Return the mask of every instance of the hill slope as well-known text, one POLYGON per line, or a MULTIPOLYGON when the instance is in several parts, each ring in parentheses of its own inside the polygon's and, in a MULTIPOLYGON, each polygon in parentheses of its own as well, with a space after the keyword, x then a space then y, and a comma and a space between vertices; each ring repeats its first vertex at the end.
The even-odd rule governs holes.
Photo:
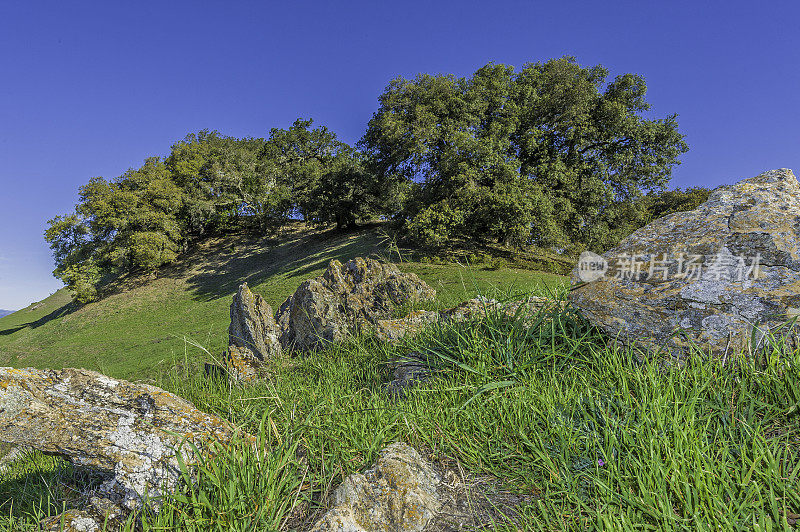
POLYGON ((4 317, 16 311, 6 310, 0 310, 0 318, 4 317))
MULTIPOLYGON (((124 279, 102 300, 79 308, 72 304, 67 290, 61 290, 43 301, 0 319, 0 366, 28 367, 83 367, 100 371, 119 378, 149 378, 176 365, 188 364, 192 366, 208 359, 208 355, 191 343, 199 343, 218 357, 226 347, 231 296, 244 280, 275 309, 303 280, 321 273, 331 259, 346 260, 358 255, 382 254, 387 249, 376 227, 349 233, 318 233, 295 228, 278 239, 237 236, 208 241, 177 264, 159 272, 158 276, 124 279)), ((404 262, 398 266, 403 271, 416 273, 438 291, 438 304, 449 306, 480 293, 490 292, 494 289, 527 291, 563 282, 563 277, 528 270, 506 269, 490 271, 451 264, 431 264, 404 262)))

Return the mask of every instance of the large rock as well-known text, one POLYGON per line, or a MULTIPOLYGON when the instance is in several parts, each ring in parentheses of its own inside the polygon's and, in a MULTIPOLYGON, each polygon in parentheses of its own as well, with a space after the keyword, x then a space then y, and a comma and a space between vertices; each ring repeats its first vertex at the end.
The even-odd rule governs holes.
POLYGON ((259 368, 264 361, 280 355, 282 351, 279 340, 280 332, 273 316, 272 308, 264 301, 261 295, 254 294, 244 282, 235 294, 230 308, 229 345, 227 368, 232 377, 239 381, 249 381, 257 378, 259 368))
POLYGON ((422 531, 442 506, 436 491, 441 480, 433 466, 422 458, 416 450, 404 443, 392 443, 382 451, 374 466, 363 473, 351 474, 335 491, 332 498, 332 508, 312 527, 312 532, 333 531, 362 532, 379 532, 422 531))
POLYGON ((107 532, 125 529, 124 524, 129 513, 126 509, 106 498, 91 496, 85 509, 70 509, 58 515, 46 518, 41 522, 40 527, 44 532, 107 532))
POLYGON ((439 311, 412 311, 408 316, 401 318, 379 320, 376 326, 376 335, 381 341, 394 342, 404 338, 410 338, 420 333, 431 325, 472 320, 494 315, 511 318, 518 317, 527 323, 541 311, 564 306, 563 301, 536 296, 532 296, 519 300, 503 303, 481 296, 463 302, 455 307, 439 311))
POLYGON ((635 232, 603 256, 584 255, 573 273, 573 283, 589 282, 571 292, 570 300, 592 322, 612 336, 650 348, 660 348, 677 355, 684 354, 694 345, 715 354, 750 350, 753 338, 757 349, 767 333, 788 334, 778 330, 786 321, 800 314, 800 185, 790 169, 778 169, 713 191, 708 200, 693 211, 675 213, 659 219, 635 232))
MULTIPOLYGON (((0 443, 30 447, 49 454, 60 455, 77 465, 107 472, 111 478, 100 488, 104 496, 129 509, 138 507, 144 495, 155 498, 176 486, 180 476, 176 454, 178 448, 186 462, 191 465, 197 459, 188 442, 204 453, 214 441, 228 441, 237 436, 236 430, 223 420, 198 410, 185 400, 156 387, 114 379, 92 371, 78 369, 48 370, 0 368, 0 443)), ((241 438, 251 439, 242 433, 241 438)))
POLYGON ((339 340, 352 331, 374 327, 380 319, 390 318, 392 307, 408 302, 435 298, 435 291, 415 275, 401 273, 395 265, 358 257, 343 264, 338 261, 331 261, 326 271, 319 277, 305 281, 280 307, 276 319, 282 333, 280 340, 284 349, 305 350, 339 340))

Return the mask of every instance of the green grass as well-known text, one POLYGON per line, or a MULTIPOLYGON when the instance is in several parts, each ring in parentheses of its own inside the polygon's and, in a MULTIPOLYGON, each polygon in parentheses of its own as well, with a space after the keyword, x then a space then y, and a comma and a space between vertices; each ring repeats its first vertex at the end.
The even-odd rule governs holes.
MULTIPOLYGON (((723 362, 694 354, 679 365, 665 365, 656 360, 641 360, 632 350, 616 347, 569 309, 553 308, 511 321, 492 315, 477 321, 441 327, 399 345, 385 345, 368 336, 355 338, 302 358, 275 361, 271 380, 242 388, 230 388, 225 382, 208 380, 185 368, 176 369, 159 384, 193 401, 200 408, 221 415, 255 433, 266 442, 266 458, 236 448, 205 465, 197 483, 167 502, 166 510, 148 522, 152 530, 268 530, 291 527, 305 508, 313 510, 324 494, 348 474, 372 464, 379 449, 401 439, 437 457, 453 458, 472 473, 499 476, 515 491, 536 497, 521 509, 522 530, 789 530, 787 518, 800 510, 800 424, 795 414, 800 376, 800 353, 780 344, 757 361, 739 358, 723 362), (412 389, 404 400, 393 401, 381 387, 389 379, 388 360, 414 352, 424 353, 435 373, 432 379, 412 389)), ((0 516, 0 530, 35 521, 22 509, 9 509, 9 498, 22 479, 0 480, 0 516)), ((54 479, 44 476, 28 496, 25 508, 49 512, 46 495, 54 479)), ((56 466, 39 466, 46 476, 56 466)), ((514 530, 513 526, 495 523, 496 528, 514 530)))
MULTIPOLYGON (((167 500, 163 512, 144 520, 146 531, 247 531, 297 528, 321 506, 327 493, 348 474, 372 464, 379 450, 392 441, 407 441, 433 458, 455 461, 472 474, 498 477, 513 491, 530 496, 515 526, 497 521, 497 529, 564 530, 789 530, 789 518, 800 512, 800 351, 778 341, 757 360, 729 356, 727 363, 695 353, 679 365, 641 358, 631 349, 617 347, 569 308, 556 307, 511 320, 495 315, 471 322, 441 326, 397 345, 386 345, 369 336, 356 337, 306 356, 273 361, 268 381, 240 388, 203 377, 198 364, 209 356, 182 341, 187 335, 217 354, 225 346, 230 296, 244 279, 275 306, 304 279, 321 272, 329 259, 386 252, 378 230, 330 236, 291 234, 278 241, 211 241, 183 263, 151 280, 127 279, 125 289, 78 310, 69 306, 62 292, 37 307, 0 320, 0 364, 47 366, 87 366, 120 377, 143 376, 257 435, 263 443, 259 454, 237 444, 201 466, 198 479, 167 500), (426 359, 434 376, 396 401, 382 387, 391 378, 387 363, 398 355, 426 359)), ((39 519, 82 504, 81 489, 97 480, 59 460, 33 452, 0 473, 0 531, 35 530, 39 519)), ((447 307, 480 293, 501 299, 522 292, 548 292, 564 278, 524 270, 465 268, 457 264, 402 263, 402 270, 416 272, 439 291, 439 299, 426 307, 447 307)))
MULTIPOLYGON (((258 239, 236 236, 209 241, 174 266, 160 271, 157 277, 124 278, 103 300, 78 308, 71 304, 68 292, 62 290, 38 304, 0 319, 0 366, 52 368, 81 367, 97 370, 114 377, 131 379, 154 378, 178 364, 196 365, 209 357, 190 343, 201 343, 217 357, 226 348, 230 301, 239 284, 245 281, 275 309, 304 280, 322 273, 331 259, 347 260, 356 256, 387 255, 389 247, 379 226, 350 233, 320 233, 295 229, 276 239, 258 239)), ((402 271, 417 273, 439 292, 437 306, 451 306, 478 293, 513 287, 526 291, 563 282, 563 277, 529 270, 505 268, 497 271, 469 268, 455 263, 441 264, 404 262, 399 265, 402 271)))

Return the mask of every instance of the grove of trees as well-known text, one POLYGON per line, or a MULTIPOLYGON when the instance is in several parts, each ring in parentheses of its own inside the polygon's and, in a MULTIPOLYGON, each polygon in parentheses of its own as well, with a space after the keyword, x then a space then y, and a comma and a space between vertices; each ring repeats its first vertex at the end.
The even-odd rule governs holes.
POLYGON ((645 80, 629 73, 610 80, 603 66, 583 67, 570 57, 527 65, 518 71, 507 65, 489 63, 469 77, 419 75, 412 80, 397 78, 387 86, 360 142, 351 147, 326 128, 298 118, 288 129, 272 129, 267 138, 232 138, 209 130, 190 135, 172 146, 167 156, 147 158, 142 166, 113 179, 93 178, 81 187, 75 212, 50 219, 45 236, 55 254, 55 275, 63 280, 83 303, 97 297, 97 285, 104 276, 155 268, 172 261, 191 244, 211 234, 232 228, 263 232, 274 231, 295 217, 313 224, 349 228, 361 221, 382 217, 392 220, 404 237, 422 246, 445 246, 454 239, 491 240, 518 247, 536 246, 573 252, 585 249, 603 251, 654 217, 696 206, 707 198, 707 189, 664 191, 679 156, 687 150, 674 114, 660 119, 646 119, 645 80))

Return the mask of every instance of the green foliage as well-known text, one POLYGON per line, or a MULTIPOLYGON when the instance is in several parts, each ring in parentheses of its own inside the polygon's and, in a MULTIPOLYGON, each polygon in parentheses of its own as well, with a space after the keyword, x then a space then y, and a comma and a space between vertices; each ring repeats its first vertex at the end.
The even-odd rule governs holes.
POLYGON ((501 257, 495 257, 490 260, 486 266, 486 270, 499 270, 503 268, 507 267, 507 262, 501 257))
POLYGON ((629 73, 610 80, 604 67, 581 67, 571 57, 526 65, 517 72, 512 66, 490 63, 468 77, 418 75, 414 80, 394 79, 379 98, 379 106, 357 148, 340 141, 333 132, 306 119, 297 119, 288 129, 272 128, 267 138, 233 138, 205 129, 174 144, 166 158, 152 157, 111 181, 97 176, 80 188, 76 212, 51 219, 45 235, 56 259, 55 273, 87 301, 97 297, 96 280, 134 271, 152 271, 175 260, 184 251, 205 237, 245 227, 260 234, 273 234, 297 216, 314 225, 353 228, 357 223, 381 217, 396 219, 407 238, 436 250, 464 240, 519 248, 538 248, 560 253, 590 248, 601 252, 655 216, 696 205, 705 189, 654 193, 665 186, 680 154, 687 150, 674 115, 661 119, 646 119, 645 80, 629 73))
POLYGON ((235 222, 243 212, 261 215, 264 211, 261 206, 274 186, 274 182, 263 176, 259 155, 265 143, 264 139, 245 138, 241 139, 224 136, 214 131, 204 130, 196 134, 191 134, 173 146, 165 162, 174 182, 184 193, 179 216, 189 239, 197 238, 211 232, 218 231, 235 222))
POLYGON ((459 226, 463 221, 463 211, 452 209, 449 201, 441 201, 418 212, 407 221, 406 230, 412 238, 429 246, 441 246, 451 240, 459 226))
POLYGON ((104 272, 151 270, 174 260, 183 248, 184 236, 177 214, 183 198, 181 189, 173 182, 165 164, 159 158, 148 158, 141 168, 130 170, 112 182, 96 177, 80 188, 80 201, 74 214, 57 217, 49 221, 45 236, 53 250, 56 263, 55 275, 63 280, 74 293, 78 302, 87 302, 97 298, 97 286, 104 272))
POLYGON ((244 441, 237 441, 213 444, 209 454, 213 457, 201 461, 194 469, 193 477, 184 461, 179 462, 183 487, 167 497, 159 514, 144 519, 145 530, 188 530, 229 532, 259 530, 279 530, 286 518, 299 503, 308 502, 301 498, 302 474, 306 469, 298 459, 299 440, 293 439, 293 429, 287 426, 283 432, 277 432, 274 420, 264 414, 260 422, 251 419, 250 425, 259 427, 254 433, 258 437, 255 448, 244 441))
POLYGON ((649 108, 644 98, 646 87, 642 77, 626 73, 607 83, 608 72, 602 67, 583 68, 570 58, 526 65, 517 73, 508 65, 489 64, 481 68, 470 79, 419 74, 414 80, 394 79, 381 96, 379 106, 361 143, 384 179, 417 183, 401 214, 411 238, 433 245, 455 233, 475 239, 491 238, 504 243, 563 247, 577 243, 603 250, 621 237, 618 222, 643 190, 664 186, 679 155, 687 150, 674 115, 660 120, 646 120, 640 115, 649 108), (444 221, 426 210, 446 208, 444 221))
POLYGON ((73 294, 74 300, 83 304, 91 302, 97 299, 98 295, 98 291, 97 287, 101 280, 102 276, 100 268, 93 261, 87 261, 82 263, 65 266, 59 275, 64 282, 66 286, 73 294))
POLYGON ((363 156, 351 147, 337 139, 335 134, 324 127, 312 128, 313 120, 298 120, 287 130, 273 129, 261 155, 265 175, 273 176, 274 181, 288 191, 293 199, 293 206, 306 220, 319 225, 335 223, 338 228, 354 227, 357 221, 369 219, 382 212, 382 198, 386 196, 363 156))
POLYGON ((706 201, 711 192, 709 189, 702 187, 692 187, 684 190, 679 189, 659 191, 652 191, 640 199, 647 211, 647 222, 677 212, 693 210, 706 201))

